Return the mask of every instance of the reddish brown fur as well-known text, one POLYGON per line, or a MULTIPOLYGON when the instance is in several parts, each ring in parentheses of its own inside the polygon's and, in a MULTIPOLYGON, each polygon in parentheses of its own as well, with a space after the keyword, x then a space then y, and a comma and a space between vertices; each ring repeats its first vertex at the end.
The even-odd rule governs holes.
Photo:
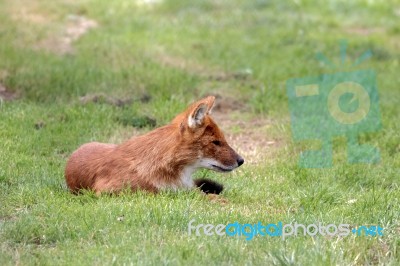
MULTIPOLYGON (((90 189, 98 193, 103 192, 117 192, 128 186, 131 190, 141 189, 153 192, 158 192, 160 188, 168 188, 191 187, 190 181, 184 181, 183 175, 187 169, 189 175, 192 168, 205 167, 198 162, 204 157, 215 160, 224 167, 228 167, 227 172, 243 164, 243 160, 227 143, 223 134, 209 115, 214 102, 214 97, 210 96, 193 104, 184 112, 178 115, 170 124, 156 129, 142 136, 134 137, 119 145, 94 142, 84 144, 72 154, 67 163, 65 174, 67 185, 72 192, 77 192, 81 189, 90 189), (202 113, 206 105, 207 111, 203 118, 200 114, 199 125, 192 126, 188 123, 188 119, 202 113)), ((210 169, 219 170, 212 167, 210 169)))

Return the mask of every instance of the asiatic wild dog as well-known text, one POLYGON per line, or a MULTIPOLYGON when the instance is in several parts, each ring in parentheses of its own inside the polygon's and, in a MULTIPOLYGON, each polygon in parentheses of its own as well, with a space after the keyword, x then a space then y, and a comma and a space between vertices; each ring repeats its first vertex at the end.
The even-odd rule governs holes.
POLYGON ((223 134, 210 116, 216 97, 210 96, 192 104, 182 113, 175 117, 170 124, 156 129, 144 135, 132 138, 118 145, 93 142, 82 145, 72 154, 67 163, 65 171, 66 182, 70 190, 75 193, 82 189, 93 190, 97 193, 106 192, 117 192, 127 187, 133 190, 141 189, 153 192, 157 192, 162 189, 192 188, 198 186, 205 192, 220 194, 222 186, 210 180, 192 180, 192 173, 199 168, 205 168, 221 172, 230 172, 244 163, 244 159, 231 148, 226 141, 223 134))

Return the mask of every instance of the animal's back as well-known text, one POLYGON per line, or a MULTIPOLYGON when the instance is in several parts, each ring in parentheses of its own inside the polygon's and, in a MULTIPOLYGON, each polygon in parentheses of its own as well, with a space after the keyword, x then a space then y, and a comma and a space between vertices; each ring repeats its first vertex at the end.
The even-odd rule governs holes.
POLYGON ((91 142, 81 146, 72 154, 67 163, 65 171, 66 180, 67 184, 71 191, 76 192, 82 189, 89 189, 93 187, 95 181, 95 176, 97 164, 96 162, 102 158, 104 158, 108 153, 112 152, 117 145, 113 144, 109 144, 96 142, 91 142))

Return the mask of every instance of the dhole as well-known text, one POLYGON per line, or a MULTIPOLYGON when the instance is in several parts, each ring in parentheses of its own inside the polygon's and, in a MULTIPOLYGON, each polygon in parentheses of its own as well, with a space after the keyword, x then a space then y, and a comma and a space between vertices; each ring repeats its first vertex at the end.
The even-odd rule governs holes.
POLYGON ((210 180, 203 179, 193 180, 191 176, 194 171, 199 168, 205 168, 221 172, 230 172, 244 163, 244 159, 231 148, 226 141, 223 134, 210 116, 211 111, 216 97, 209 96, 189 106, 187 110, 175 117, 170 124, 156 129, 144 135, 134 137, 119 145, 94 142, 84 144, 73 153, 67 163, 65 171, 66 182, 70 190, 75 193, 82 189, 94 190, 98 194, 102 192, 117 192, 127 187, 133 190, 141 189, 156 193, 163 189, 189 188, 198 187, 205 192, 219 194, 222 190, 222 186, 210 180))

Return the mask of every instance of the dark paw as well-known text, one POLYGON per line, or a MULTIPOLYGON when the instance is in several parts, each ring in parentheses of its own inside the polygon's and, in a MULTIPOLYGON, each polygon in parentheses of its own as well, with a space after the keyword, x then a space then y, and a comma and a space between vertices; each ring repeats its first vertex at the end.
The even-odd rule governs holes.
POLYGON ((207 194, 220 194, 223 190, 223 185, 218 183, 214 181, 209 179, 201 178, 202 179, 198 179, 194 180, 196 186, 203 192, 207 194))

